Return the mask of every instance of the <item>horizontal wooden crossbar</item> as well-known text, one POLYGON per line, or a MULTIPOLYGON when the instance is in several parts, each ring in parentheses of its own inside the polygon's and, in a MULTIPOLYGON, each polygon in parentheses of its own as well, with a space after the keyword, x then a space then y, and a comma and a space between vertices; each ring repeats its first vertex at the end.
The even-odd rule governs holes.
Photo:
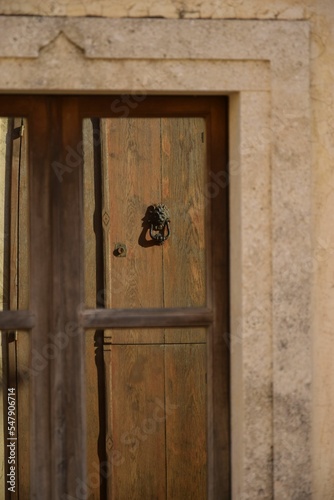
MULTIPOLYGON (((151 309, 89 309, 81 312, 81 323, 84 328, 140 328, 169 327, 190 327, 209 326, 213 320, 213 314, 211 310, 204 308, 153 308, 151 309)), ((33 328, 35 324, 35 316, 32 312, 24 310, 17 311, 0 311, 0 330, 29 330, 33 328)))
POLYGON ((211 324, 213 320, 213 314, 211 310, 204 308, 159 308, 155 309, 96 309, 86 310, 81 313, 82 325, 85 328, 135 328, 174 327, 186 327, 207 326, 211 324))
POLYGON ((28 330, 32 328, 35 324, 35 316, 32 312, 24 310, 17 310, 15 311, 0 311, 0 330, 28 330))

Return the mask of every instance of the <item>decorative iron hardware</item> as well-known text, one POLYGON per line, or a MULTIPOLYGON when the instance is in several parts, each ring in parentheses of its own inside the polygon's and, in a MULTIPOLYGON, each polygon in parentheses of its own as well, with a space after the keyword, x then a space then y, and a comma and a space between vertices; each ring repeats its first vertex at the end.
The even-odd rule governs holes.
POLYGON ((148 209, 148 222, 150 226, 150 230, 149 233, 151 238, 157 242, 157 244, 161 245, 169 238, 170 234, 170 216, 168 208, 163 204, 159 204, 153 205, 148 209))

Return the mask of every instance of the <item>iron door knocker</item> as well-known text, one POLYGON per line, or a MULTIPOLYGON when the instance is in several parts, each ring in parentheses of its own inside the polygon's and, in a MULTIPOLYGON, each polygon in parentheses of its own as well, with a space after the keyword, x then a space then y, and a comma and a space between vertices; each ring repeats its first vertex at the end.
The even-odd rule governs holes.
POLYGON ((156 204, 149 207, 148 222, 150 226, 149 234, 151 238, 157 242, 157 244, 161 245, 169 238, 170 234, 170 218, 169 211, 164 204, 156 204))

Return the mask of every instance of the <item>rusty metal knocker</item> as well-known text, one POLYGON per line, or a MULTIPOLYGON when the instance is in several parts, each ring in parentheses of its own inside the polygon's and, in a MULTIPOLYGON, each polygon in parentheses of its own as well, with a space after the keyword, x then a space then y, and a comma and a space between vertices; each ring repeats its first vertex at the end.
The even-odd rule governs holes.
POLYGON ((161 245, 169 238, 170 234, 170 216, 168 208, 163 204, 158 204, 156 205, 152 205, 148 210, 148 222, 150 226, 149 234, 151 238, 157 242, 157 244, 161 245))

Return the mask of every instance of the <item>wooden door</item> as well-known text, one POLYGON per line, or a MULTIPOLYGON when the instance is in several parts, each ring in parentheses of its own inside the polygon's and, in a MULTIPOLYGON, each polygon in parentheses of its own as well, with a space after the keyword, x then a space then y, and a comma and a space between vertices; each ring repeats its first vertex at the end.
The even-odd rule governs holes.
MULTIPOLYGON (((84 125, 86 164, 101 165, 101 190, 96 189, 96 175, 86 172, 86 192, 94 183, 102 232, 95 231, 95 244, 91 247, 92 239, 86 243, 86 262, 104 255, 104 307, 131 316, 131 311, 142 311, 140 323, 132 328, 127 327, 108 329, 103 332, 104 401, 101 406, 98 393, 91 394, 88 415, 92 446, 101 435, 102 419, 105 448, 99 455, 109 467, 100 469, 106 484, 91 485, 92 498, 125 499, 181 499, 229 498, 228 432, 228 368, 223 341, 228 322, 227 285, 227 246, 226 193, 226 185, 216 185, 211 190, 212 176, 226 170, 226 149, 224 127, 214 131, 220 138, 213 140, 213 127, 225 120, 220 114, 223 106, 218 106, 216 122, 187 105, 187 110, 159 115, 159 110, 135 113, 128 117, 103 118, 84 125), (153 327, 145 312, 155 310, 169 314, 190 315, 197 311, 213 311, 213 320, 202 325, 169 327, 169 322, 160 321, 161 327, 153 327), (170 217, 170 237, 161 245, 150 237, 149 206, 162 203, 168 208, 170 217), (105 414, 100 420, 99 434, 95 423, 97 407, 104 408, 105 414), (224 463, 213 465, 213 447, 218 458, 224 456, 224 463), (88 140, 94 129, 99 131, 99 141, 88 140), (215 386, 213 390, 213 374, 221 363, 215 386), (97 239, 103 246, 103 253, 96 250, 97 239), (214 221, 212 212, 215 207, 219 209, 214 221), (220 155, 219 160, 213 158, 215 153, 220 155)), ((102 384, 90 352, 88 356, 89 384, 102 384)), ((92 286, 91 273, 86 263, 86 291, 98 294, 98 286, 92 286)), ((86 220, 95 220, 91 200, 85 197, 86 220)), ((87 464, 96 463, 96 452, 91 447, 87 464)), ((103 360, 97 347, 95 354, 96 365, 103 360)))
MULTIPOLYGON (((204 307, 206 300, 206 249, 205 236, 206 208, 203 190, 205 178, 206 156, 204 118, 128 118, 103 120, 104 220, 106 251, 107 306, 111 308, 143 308, 204 307), (163 245, 156 244, 149 234, 149 223, 145 217, 149 206, 164 203, 170 211, 171 236, 163 245), (126 245, 126 255, 117 255, 117 244, 126 245)), ((113 329, 105 332, 105 348, 107 415, 107 451, 112 468, 108 489, 109 498, 131 499, 203 499, 206 495, 206 333, 204 328, 160 329, 113 329), (114 461, 115 449, 120 454, 114 461)))
POLYGON ((12 267, 8 280, 8 308, 24 310, 2 312, 2 328, 23 333, 8 335, 9 381, 18 387, 18 497, 62 495, 93 500, 192 498, 226 499, 230 497, 229 470, 228 318, 228 255, 226 111, 226 98, 186 97, 148 97, 137 99, 105 96, 6 98, 0 99, 4 117, 12 113, 27 116, 29 128, 29 170, 26 155, 26 136, 16 138, 13 123, 12 191, 9 195, 11 210, 9 251, 12 267), (157 203, 164 203, 170 211, 170 236, 161 246, 151 239, 146 208, 157 203), (46 352, 51 340, 64 338, 65 331, 68 344, 48 351, 43 369, 35 369, 33 353, 46 352), (83 389, 87 396, 87 436, 83 435, 83 389), (85 222, 85 263, 82 262, 81 225, 85 222), (81 335, 86 337, 87 352, 85 378, 81 335), (82 482, 84 475, 85 437, 88 445, 86 482, 82 482), (28 263, 27 220, 30 219, 30 267, 28 263), (82 165, 84 169, 84 211, 81 205, 82 165), (29 215, 27 205, 27 173, 30 177, 29 215), (82 161, 81 120, 88 117, 83 126, 84 145, 82 161), (86 298, 83 302, 83 269, 85 273, 86 298), (31 282, 29 301, 26 285, 31 282), (119 245, 123 245, 124 253, 118 253, 119 245))

